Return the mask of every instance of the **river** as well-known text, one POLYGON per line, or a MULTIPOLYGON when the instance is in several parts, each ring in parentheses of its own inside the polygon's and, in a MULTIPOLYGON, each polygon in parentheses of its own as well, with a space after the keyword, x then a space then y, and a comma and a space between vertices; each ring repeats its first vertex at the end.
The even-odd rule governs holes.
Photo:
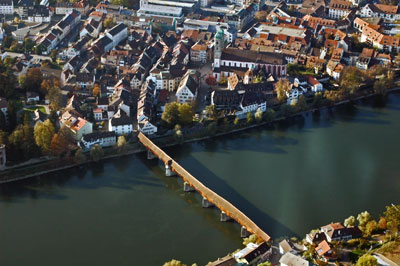
MULTIPOLYGON (((374 216, 383 211, 385 205, 399 202, 400 181, 399 177, 400 169, 399 158, 400 144, 398 137, 400 130, 400 94, 391 94, 384 105, 369 100, 356 106, 344 106, 332 111, 323 111, 320 116, 307 116, 241 133, 166 149, 166 151, 196 177, 242 210, 273 238, 284 236, 303 236, 312 229, 333 221, 339 221, 368 209, 374 216)), ((239 228, 237 224, 219 222, 219 212, 215 209, 202 209, 200 196, 195 193, 183 193, 181 179, 164 177, 164 168, 157 160, 147 161, 143 153, 113 160, 84 169, 75 169, 53 175, 0 186, 0 265, 160 265, 171 258, 177 258, 189 264, 195 262, 202 265, 240 247, 239 228)))

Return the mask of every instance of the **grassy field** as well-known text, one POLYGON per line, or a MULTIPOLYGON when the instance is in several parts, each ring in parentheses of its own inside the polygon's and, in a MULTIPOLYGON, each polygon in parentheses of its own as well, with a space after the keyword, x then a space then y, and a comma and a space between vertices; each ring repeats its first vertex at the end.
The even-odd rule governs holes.
POLYGON ((30 107, 24 109, 24 110, 29 112, 33 112, 37 109, 44 114, 46 114, 46 111, 44 107, 42 106, 32 106, 30 107))
POLYGON ((387 243, 375 251, 377 253, 379 253, 383 255, 392 261, 400 265, 400 241, 393 241, 387 243))

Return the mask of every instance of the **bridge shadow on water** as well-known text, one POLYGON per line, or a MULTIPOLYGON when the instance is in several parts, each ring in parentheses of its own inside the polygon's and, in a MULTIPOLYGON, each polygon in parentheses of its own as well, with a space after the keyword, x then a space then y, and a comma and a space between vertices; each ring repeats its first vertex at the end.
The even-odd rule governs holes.
MULTIPOLYGON (((265 232, 273 238, 284 236, 299 236, 286 226, 261 210, 234 189, 225 181, 216 175, 204 165, 195 158, 189 155, 192 149, 191 145, 183 145, 179 150, 180 158, 185 157, 185 162, 181 164, 190 173, 206 186, 227 200, 240 210, 261 228, 265 232)), ((170 149, 166 149, 167 154, 168 154, 179 163, 181 163, 179 159, 175 158, 175 152, 170 149)), ((264 204, 275 204, 272 202, 268 202, 264 204)), ((266 188, 266 193, 268 193, 268 188, 266 188)), ((211 140, 213 143, 215 140, 211 140)), ((218 221, 219 218, 215 219, 218 221)))

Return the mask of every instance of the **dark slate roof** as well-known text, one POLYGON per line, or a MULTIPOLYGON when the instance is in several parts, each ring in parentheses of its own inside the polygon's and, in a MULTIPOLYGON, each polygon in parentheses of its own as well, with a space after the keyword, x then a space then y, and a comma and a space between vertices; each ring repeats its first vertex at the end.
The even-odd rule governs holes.
POLYGON ((34 5, 34 1, 32 0, 20 0, 18 3, 19 6, 22 6, 27 7, 32 6, 34 5))
POLYGON ((11 6, 12 4, 12 0, 0 0, 0 5, 3 6, 11 6))
POLYGON ((97 105, 107 105, 109 104, 109 100, 108 97, 100 97, 102 98, 98 98, 97 103, 97 105))
POLYGON ((261 244, 255 249, 244 256, 244 259, 248 262, 250 263, 259 256, 267 252, 270 248, 264 241, 262 244, 261 244))
POLYGON ((41 5, 37 6, 31 7, 28 9, 28 16, 35 16, 48 17, 49 15, 49 9, 45 6, 40 6, 41 5))
POLYGON ((128 27, 125 24, 121 23, 117 25, 112 28, 108 33, 113 36, 117 35, 119 33, 126 28, 128 27))
POLYGON ((116 138, 116 133, 113 131, 97 131, 99 132, 95 132, 88 134, 84 135, 82 138, 84 141, 89 142, 95 141, 100 139, 114 137, 116 138))
POLYGON ((243 50, 235 48, 226 48, 222 50, 221 60, 237 61, 242 62, 250 62, 264 64, 283 65, 287 64, 287 62, 283 55, 274 53, 263 52, 259 52, 250 50, 243 50))
POLYGON ((114 126, 127 125, 131 125, 133 122, 131 118, 127 116, 123 116, 119 117, 113 117, 111 120, 111 125, 114 126))

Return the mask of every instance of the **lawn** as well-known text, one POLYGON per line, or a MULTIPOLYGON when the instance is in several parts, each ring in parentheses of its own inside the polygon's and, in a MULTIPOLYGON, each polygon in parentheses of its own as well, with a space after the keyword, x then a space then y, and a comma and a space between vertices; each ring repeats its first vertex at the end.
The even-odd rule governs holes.
POLYGON ((399 265, 400 265, 400 241, 393 241, 385 244, 381 247, 374 252, 379 253, 385 256, 386 257, 399 265))
POLYGON ((30 107, 24 109, 24 110, 29 112, 33 112, 37 109, 44 114, 46 114, 46 111, 44 107, 42 106, 32 106, 30 107))

